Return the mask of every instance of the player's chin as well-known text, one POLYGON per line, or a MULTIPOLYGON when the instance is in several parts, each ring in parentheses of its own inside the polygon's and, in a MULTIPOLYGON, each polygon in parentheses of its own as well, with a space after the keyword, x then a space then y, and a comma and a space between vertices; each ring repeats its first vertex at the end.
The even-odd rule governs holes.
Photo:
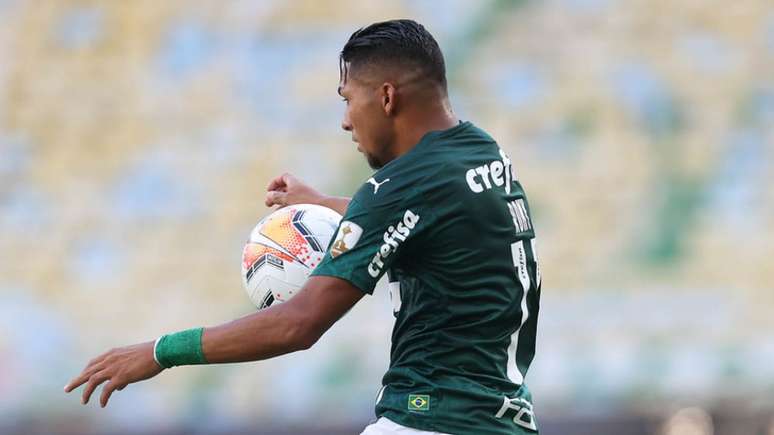
POLYGON ((384 166, 383 165, 377 158, 370 154, 363 152, 367 161, 368 164, 372 169, 376 170, 380 169, 384 166))

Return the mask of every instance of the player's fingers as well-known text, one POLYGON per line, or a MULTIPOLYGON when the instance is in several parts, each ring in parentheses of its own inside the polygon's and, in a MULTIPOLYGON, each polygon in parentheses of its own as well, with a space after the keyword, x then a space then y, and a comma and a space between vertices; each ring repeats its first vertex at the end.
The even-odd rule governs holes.
POLYGON ((97 364, 103 360, 105 356, 105 354, 102 354, 90 360, 87 364, 86 368, 97 364))
POLYGON ((102 369, 102 364, 93 365, 90 363, 78 376, 74 378, 64 387, 64 391, 68 393, 77 388, 83 384, 88 381, 91 376, 102 369))
POLYGON ((286 173, 274 178, 270 181, 267 187, 267 191, 284 190, 286 186, 285 177, 290 175, 286 173))
POLYGON ((266 194, 265 204, 268 208, 274 205, 278 205, 283 206, 287 205, 287 193, 283 192, 275 191, 271 191, 266 194))
POLYGON ((65 394, 70 392, 84 383, 88 378, 84 371, 80 375, 72 379, 69 383, 65 385, 64 390, 65 394))
POLYGON ((296 177, 289 173, 284 173, 281 177, 284 184, 284 185, 289 187, 293 185, 298 183, 298 179, 296 177))
POLYGON ((111 380, 106 384, 104 386, 100 398, 100 406, 104 408, 107 404, 112 393, 116 390, 121 391, 126 385, 121 385, 113 380, 111 380))
POLYGON ((96 388, 105 381, 111 377, 103 370, 91 376, 83 392, 82 397, 82 404, 87 404, 91 396, 96 388))

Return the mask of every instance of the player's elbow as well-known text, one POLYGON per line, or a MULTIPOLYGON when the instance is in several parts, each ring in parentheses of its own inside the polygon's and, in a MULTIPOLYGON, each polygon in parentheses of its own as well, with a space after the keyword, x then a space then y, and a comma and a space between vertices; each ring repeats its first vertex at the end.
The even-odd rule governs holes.
POLYGON ((300 336, 297 342, 299 350, 306 350, 312 347, 319 339, 321 335, 312 331, 310 331, 305 333, 300 336))

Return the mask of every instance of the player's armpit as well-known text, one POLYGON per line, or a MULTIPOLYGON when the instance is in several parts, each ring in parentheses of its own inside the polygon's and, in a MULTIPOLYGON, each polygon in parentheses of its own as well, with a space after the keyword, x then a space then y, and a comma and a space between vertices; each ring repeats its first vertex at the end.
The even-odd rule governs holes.
POLYGON ((209 363, 225 363, 261 360, 311 347, 329 328, 363 297, 363 292, 348 282, 338 278, 323 276, 312 276, 295 296, 285 303, 272 306, 231 322, 212 328, 206 328, 202 337, 202 347, 205 358, 209 363))

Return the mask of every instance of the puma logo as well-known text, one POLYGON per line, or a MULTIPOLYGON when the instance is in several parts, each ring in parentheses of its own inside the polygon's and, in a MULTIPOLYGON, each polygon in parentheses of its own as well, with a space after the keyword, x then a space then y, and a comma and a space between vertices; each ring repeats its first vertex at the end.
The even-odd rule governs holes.
POLYGON ((376 181, 373 177, 372 177, 366 181, 374 186, 374 194, 378 193, 379 188, 381 185, 390 181, 390 177, 386 179, 380 183, 376 181))

